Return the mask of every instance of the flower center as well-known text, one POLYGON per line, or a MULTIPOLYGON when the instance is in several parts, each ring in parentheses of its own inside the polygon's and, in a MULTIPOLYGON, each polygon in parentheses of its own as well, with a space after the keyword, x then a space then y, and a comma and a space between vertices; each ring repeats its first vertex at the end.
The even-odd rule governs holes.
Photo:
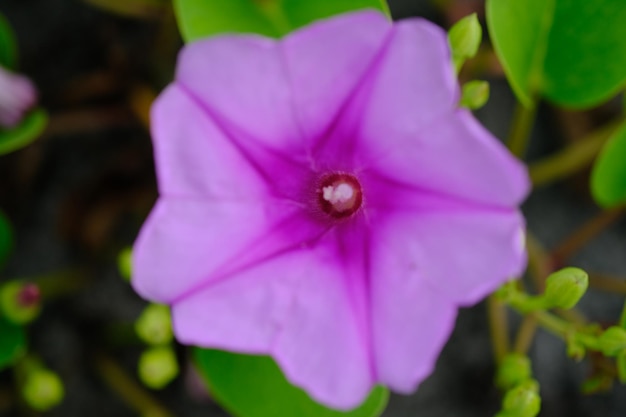
POLYGON ((335 173, 327 175, 323 178, 317 191, 319 204, 324 212, 334 218, 344 218, 349 216, 356 212, 360 207, 362 203, 362 191, 361 186, 357 178, 351 175, 342 173, 335 173))

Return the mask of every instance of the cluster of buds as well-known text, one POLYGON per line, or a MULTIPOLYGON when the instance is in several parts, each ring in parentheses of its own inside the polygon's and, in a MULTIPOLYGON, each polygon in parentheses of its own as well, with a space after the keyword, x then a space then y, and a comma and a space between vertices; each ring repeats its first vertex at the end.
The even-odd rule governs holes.
POLYGON ((167 306, 156 304, 149 304, 135 323, 135 330, 139 338, 149 346, 140 356, 138 366, 138 373, 141 380, 145 385, 153 389, 159 389, 163 388, 179 375, 179 370, 178 362, 172 345, 173 337, 170 312, 167 306))
POLYGON ((539 393, 539 386, 536 380, 532 378, 531 363, 527 356, 517 353, 511 353, 504 358, 499 366, 496 378, 496 385, 506 392, 502 404, 502 409, 495 417, 534 417, 539 413, 541 406, 541 399, 539 393))

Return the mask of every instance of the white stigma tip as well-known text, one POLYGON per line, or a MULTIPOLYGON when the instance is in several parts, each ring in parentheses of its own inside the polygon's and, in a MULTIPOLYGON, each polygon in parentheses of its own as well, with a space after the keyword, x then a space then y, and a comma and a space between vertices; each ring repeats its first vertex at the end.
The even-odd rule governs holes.
POLYGON ((323 198, 327 201, 334 205, 344 203, 350 200, 354 195, 354 191, 353 187, 349 184, 345 183, 341 183, 335 186, 328 186, 323 188, 323 198))

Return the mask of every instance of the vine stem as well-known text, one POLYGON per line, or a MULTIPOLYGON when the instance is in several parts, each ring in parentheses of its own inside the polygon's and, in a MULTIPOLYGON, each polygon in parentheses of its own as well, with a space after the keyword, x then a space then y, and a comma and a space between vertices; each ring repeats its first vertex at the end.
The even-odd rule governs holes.
MULTIPOLYGON (((587 348, 594 350, 599 350, 597 338, 593 336, 579 332, 575 334, 576 325, 551 313, 544 311, 537 311, 533 313, 538 325, 553 334, 565 340, 566 340, 573 334, 577 341, 587 348)), ((520 314, 524 313, 516 309, 520 314)))
POLYGON ((75 268, 67 269, 54 272, 25 280, 36 284, 39 288, 42 299, 52 299, 71 294, 85 288, 90 281, 87 271, 81 268, 77 267, 75 268))
MULTIPOLYGON (((501 363, 505 356, 510 352, 509 327, 506 306, 492 294, 487 300, 487 304, 489 324, 495 360, 497 364, 501 363)), ((533 105, 529 107, 525 106, 518 101, 514 114, 507 143, 509 150, 516 156, 521 158, 525 155, 529 140, 531 130, 534 123, 536 112, 536 104, 533 100, 533 105)))
POLYGON ((623 125, 624 119, 618 119, 594 131, 574 144, 553 155, 549 156, 529 165, 529 172, 533 186, 544 186, 564 178, 589 166, 603 148, 605 143, 609 140, 613 133, 623 125))
POLYGON ((521 159, 524 157, 527 149, 531 131, 533 126, 536 114, 536 106, 534 102, 532 106, 527 107, 518 102, 515 110, 507 144, 510 151, 516 156, 521 159))
POLYGON ((615 277, 608 275, 603 274, 589 273, 589 287, 608 292, 610 292, 626 296, 626 281, 622 278, 615 277))
POLYGON ((559 263, 565 261, 597 235, 620 218, 624 213, 624 207, 619 207, 614 209, 603 211, 585 223, 566 238, 552 251, 552 258, 559 263))
POLYGON ((138 412, 138 415, 154 417, 174 417, 172 413, 159 403, 131 377, 127 374, 123 368, 112 359, 102 353, 98 353, 95 357, 94 363, 97 370, 103 381, 124 400, 131 407, 138 412))
POLYGON ((508 333, 508 328, 507 311, 504 304, 492 294, 487 298, 487 305, 490 331, 494 356, 497 365, 501 363, 504 358, 510 350, 510 345, 508 333))
POLYGON ((530 313, 524 317, 523 321, 519 329, 515 340, 514 347, 514 352, 522 354, 526 354, 530 348, 536 332, 538 324, 537 317, 534 313, 530 313))

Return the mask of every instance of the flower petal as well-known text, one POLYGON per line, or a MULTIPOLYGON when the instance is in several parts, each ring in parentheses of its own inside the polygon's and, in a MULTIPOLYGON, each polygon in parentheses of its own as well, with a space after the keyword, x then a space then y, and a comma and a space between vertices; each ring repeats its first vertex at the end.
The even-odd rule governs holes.
POLYGON ((299 124, 308 139, 315 139, 323 136, 360 82, 374 67, 392 28, 391 22, 381 13, 368 10, 338 16, 317 22, 306 28, 290 34, 281 44, 292 90, 299 124))
POLYGON ((161 198, 144 225, 134 246, 133 257, 133 286, 140 295, 156 302, 171 303, 217 280, 254 265, 293 247, 301 247, 316 239, 325 231, 325 227, 301 215, 301 209, 291 204, 278 202, 255 205, 225 202, 207 202, 195 199, 173 199, 161 198))
POLYGON ((159 185, 161 195, 169 196, 196 197, 206 198, 211 197, 252 200, 269 194, 267 184, 233 142, 183 90, 176 85, 172 85, 165 90, 153 105, 152 112, 152 133, 159 185))
POLYGON ((286 151, 291 148, 302 149, 304 145, 294 114, 291 92, 278 43, 274 40, 252 35, 224 35, 210 38, 187 44, 180 54, 177 69, 176 82, 195 95, 212 114, 215 119, 235 136, 239 136, 240 132, 272 149, 286 151))
POLYGON ((372 257, 372 316, 373 348, 376 366, 377 378, 381 383, 390 387, 394 391, 408 394, 414 391, 419 383, 432 372, 439 353, 447 340, 455 323, 456 307, 440 293, 432 289, 430 285, 421 275, 419 270, 407 268, 405 255, 394 251, 392 247, 386 247, 385 242, 378 241, 371 251, 376 254, 372 257))
POLYGON ((313 249, 293 250, 196 293, 174 305, 174 326, 178 339, 184 343, 254 353, 271 353, 289 380, 294 384, 302 387, 314 398, 329 406, 344 409, 355 407, 363 401, 373 384, 368 357, 368 349, 358 329, 339 261, 333 248, 317 246, 313 249))
POLYGON ((403 184, 437 192, 461 199, 487 205, 502 207, 514 206, 520 203, 529 192, 529 181, 526 167, 511 155, 498 140, 479 124, 468 110, 459 109, 433 122, 429 126, 414 130, 408 129, 403 130, 397 129, 387 137, 387 145, 382 145, 372 140, 368 142, 372 153, 380 155, 371 164, 371 171, 403 184), (383 146, 389 147, 384 151, 383 146))
POLYGON ((383 242, 378 249, 391 255, 387 255, 390 259, 385 265, 393 271, 405 271, 405 275, 415 271, 434 289, 455 303, 461 305, 472 305, 479 301, 506 281, 522 273, 526 265, 526 256, 524 246, 524 221, 520 212, 512 210, 479 210, 469 207, 462 210, 456 208, 416 213, 399 211, 382 218, 377 228, 378 233, 373 239, 383 242))
POLYGON ((452 65, 446 33, 439 27, 423 19, 409 19, 397 23, 394 27, 394 32, 371 82, 362 92, 366 97, 367 105, 361 117, 363 122, 362 129, 368 140, 386 144, 391 147, 395 147, 398 141, 396 135, 404 138, 409 134, 414 133, 457 106, 459 95, 459 88, 452 65))

